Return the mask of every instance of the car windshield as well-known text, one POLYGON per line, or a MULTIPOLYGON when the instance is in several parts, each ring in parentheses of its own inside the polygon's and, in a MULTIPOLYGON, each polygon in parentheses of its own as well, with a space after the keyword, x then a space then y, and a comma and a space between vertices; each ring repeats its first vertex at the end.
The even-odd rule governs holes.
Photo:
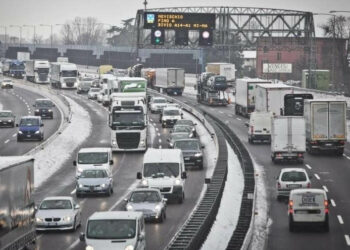
POLYGON ((51 101, 49 100, 39 100, 41 101, 36 101, 35 103, 36 107, 52 107, 53 105, 51 101))
POLYGON ((12 117, 13 116, 11 112, 4 112, 0 111, 0 117, 12 117))
POLYGON ((180 115, 180 114, 179 110, 164 110, 163 113, 164 116, 176 116, 180 115))
POLYGON ((100 164, 107 163, 108 161, 108 153, 104 152, 89 152, 85 153, 79 153, 78 156, 78 163, 81 164, 100 164))
POLYGON ((39 126, 39 119, 33 118, 24 118, 26 119, 21 119, 20 124, 20 126, 39 126))
POLYGON ((199 150, 199 145, 198 141, 176 141, 174 145, 174 148, 178 148, 182 150, 199 150))
POLYGON ((154 178, 167 176, 168 177, 178 177, 179 173, 179 164, 177 163, 145 163, 143 173, 144 177, 150 177, 154 178))
POLYGON ((189 120, 184 119, 180 120, 177 120, 176 124, 174 125, 184 125, 193 126, 194 125, 192 121, 193 120, 189 120))
POLYGON ((306 176, 304 172, 294 171, 290 172, 286 172, 282 174, 281 180, 284 181, 289 181, 293 182, 302 181, 306 181, 306 176))
POLYGON ((188 133, 174 133, 176 134, 172 134, 172 136, 171 136, 173 140, 184 139, 188 138, 189 137, 188 133))
POLYGON ((159 194, 155 191, 135 191, 137 192, 133 192, 130 198, 130 202, 136 203, 149 202, 160 202, 161 199, 160 198, 159 194))
POLYGON ((90 91, 93 92, 99 92, 101 90, 98 88, 91 88, 90 91))
POLYGON ((105 170, 84 170, 80 176, 80 178, 104 178, 108 177, 108 176, 105 170))
POLYGON ((153 103, 166 103, 166 100, 164 99, 155 99, 154 98, 153 103))
POLYGON ((66 70, 63 70, 61 74, 62 74, 62 77, 76 77, 77 75, 77 71, 75 70, 68 70, 70 71, 66 70))
POLYGON ((136 220, 117 220, 110 219, 106 220, 89 220, 87 227, 87 238, 90 239, 131 239, 135 237, 136 231, 136 220))
POLYGON ((184 126, 180 125, 182 126, 174 126, 173 131, 174 132, 186 132, 188 133, 192 131, 192 127, 188 126, 184 126))
POLYGON ((82 81, 93 81, 93 79, 91 78, 83 78, 82 81))
POLYGON ((142 112, 138 112, 124 113, 122 112, 118 113, 114 112, 113 115, 113 124, 119 126, 139 126, 144 124, 144 116, 142 112))
POLYGON ((40 206, 40 210, 58 209, 72 209, 72 205, 70 200, 46 200, 42 202, 40 206))
POLYGON ((45 74, 49 73, 49 68, 38 68, 37 71, 39 74, 44 74, 47 73, 45 74))

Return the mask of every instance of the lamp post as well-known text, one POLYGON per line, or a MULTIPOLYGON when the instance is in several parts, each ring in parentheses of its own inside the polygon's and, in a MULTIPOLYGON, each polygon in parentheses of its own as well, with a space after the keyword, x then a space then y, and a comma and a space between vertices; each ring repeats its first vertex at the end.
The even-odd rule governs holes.
POLYGON ((41 24, 38 26, 45 27, 50 27, 50 46, 52 49, 53 41, 53 36, 52 38, 53 34, 53 25, 51 24, 52 25, 45 24, 41 24))
POLYGON ((22 26, 18 25, 11 25, 8 27, 18 27, 19 29, 20 34, 19 32, 20 35, 19 40, 19 44, 20 48, 22 44, 21 45, 22 39, 22 26))
POLYGON ((4 40, 5 46, 6 48, 7 42, 7 27, 2 25, 0 25, 1 28, 4 28, 4 33, 5 31, 4 36, 4 40))
POLYGON ((35 46, 36 42, 36 29, 35 25, 23 25, 23 27, 32 27, 33 29, 33 43, 35 46))

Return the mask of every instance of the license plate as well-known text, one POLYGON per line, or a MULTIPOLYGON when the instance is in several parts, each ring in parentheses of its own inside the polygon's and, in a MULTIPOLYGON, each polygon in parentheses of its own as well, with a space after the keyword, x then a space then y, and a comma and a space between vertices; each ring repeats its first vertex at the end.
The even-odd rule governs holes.
POLYGON ((174 92, 175 96, 177 93, 178 92, 174 92))
POLYGON ((329 143, 324 144, 327 146, 333 146, 331 145, 333 144, 329 143))
POLYGON ((184 160, 190 160, 190 157, 185 157, 184 160))
POLYGON ((308 212, 304 210, 299 210, 301 211, 296 211, 297 214, 308 214, 308 212))
POLYGON ((291 184, 286 186, 289 188, 298 188, 302 186, 298 184, 297 184, 291 184))
POLYGON ((30 136, 32 135, 27 135, 28 138, 32 137, 30 136))

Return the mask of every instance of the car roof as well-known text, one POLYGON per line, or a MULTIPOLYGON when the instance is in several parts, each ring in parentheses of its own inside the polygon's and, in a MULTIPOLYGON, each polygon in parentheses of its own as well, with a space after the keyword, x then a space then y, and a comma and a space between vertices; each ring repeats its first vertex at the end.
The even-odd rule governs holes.
POLYGON ((177 135, 184 135, 188 136, 188 132, 174 132, 170 134, 170 136, 177 135))
POLYGON ((199 143, 200 143, 200 140, 196 138, 183 138, 185 139, 180 139, 176 140, 176 142, 187 141, 195 141, 199 143))
POLYGON ((297 172, 295 171, 300 172, 306 172, 306 170, 302 168, 283 168, 282 170, 281 168, 281 173, 288 172, 297 172))
POLYGON ((111 150, 111 148, 105 147, 91 147, 89 148, 81 148, 79 151, 79 153, 91 152, 95 153, 96 152, 110 152, 111 150))
POLYGON ((152 99, 161 99, 164 100, 162 99, 166 100, 166 98, 162 97, 152 97, 152 99))
POLYGON ((12 111, 10 110, 0 110, 0 112, 11 112, 12 114, 12 111))
POLYGON ((118 219, 137 219, 142 217, 142 212, 138 212, 122 211, 107 211, 105 212, 96 212, 90 216, 88 220, 99 220, 118 219))
POLYGON ((39 98, 34 101, 50 101, 51 103, 51 100, 47 98, 39 98))
POLYGON ((50 197, 46 197, 44 200, 43 198, 43 202, 45 200, 68 200, 72 201, 74 199, 70 196, 52 196, 50 197))
POLYGON ((291 192, 291 194, 298 194, 309 193, 324 194, 326 197, 326 193, 325 190, 321 189, 311 188, 302 188, 298 189, 293 189, 291 192))
POLYGON ((159 189, 151 188, 137 188, 133 190, 132 193, 135 192, 148 191, 152 191, 160 193, 160 190, 159 189))
POLYGON ((174 106, 168 106, 164 108, 163 107, 163 111, 168 110, 180 110, 180 109, 174 106))
POLYGON ((172 162, 179 162, 182 156, 182 151, 179 149, 161 149, 149 148, 146 152, 144 156, 144 163, 153 163, 172 162))

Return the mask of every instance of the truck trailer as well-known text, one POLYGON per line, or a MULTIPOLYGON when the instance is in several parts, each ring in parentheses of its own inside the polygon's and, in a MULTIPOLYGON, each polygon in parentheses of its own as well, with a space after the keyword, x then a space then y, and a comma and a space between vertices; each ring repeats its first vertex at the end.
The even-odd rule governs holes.
POLYGON ((347 106, 346 101, 342 101, 334 99, 315 99, 311 100, 304 100, 304 115, 306 122, 306 150, 311 154, 322 152, 331 152, 342 157, 344 151, 344 147, 347 139, 346 112, 347 106))
POLYGON ((25 70, 26 72, 26 79, 29 81, 36 83, 49 83, 50 81, 49 77, 50 65, 49 61, 45 60, 30 60, 26 62, 25 70))
POLYGON ((197 90, 197 102, 209 105, 218 106, 225 106, 231 102, 226 91, 228 87, 227 82, 225 76, 217 75, 211 72, 204 72, 200 76, 196 86, 197 90))
POLYGON ((78 86, 78 69, 76 64, 61 62, 56 62, 58 63, 51 63, 51 79, 50 79, 52 87, 64 89, 76 89, 78 86))
POLYGON ((25 156, 17 156, 13 157, 0 157, 0 241, 0 250, 24 249, 36 240, 35 220, 35 207, 33 195, 34 187, 34 161, 33 157, 25 156))
POLYGON ((256 91, 257 84, 271 84, 271 81, 269 81, 261 79, 256 79, 245 78, 241 79, 237 79, 236 83, 235 102, 235 111, 236 113, 245 117, 249 117, 250 113, 254 111, 255 110, 256 94, 255 95, 256 91))
POLYGON ((305 136, 305 121, 304 117, 300 116, 276 116, 272 118, 271 131, 271 158, 274 163, 278 162, 287 161, 295 161, 299 163, 302 163, 304 159, 304 154, 306 149, 305 136))
POLYGON ((155 71, 155 81, 154 88, 160 92, 167 93, 165 94, 172 95, 177 95, 181 96, 183 92, 185 85, 185 70, 180 68, 156 68, 155 71))
POLYGON ((215 63, 207 63, 206 70, 206 72, 209 72, 226 77, 226 81, 229 83, 231 83, 235 81, 235 74, 236 70, 235 68, 235 64, 226 63, 222 62, 219 62, 215 63))

